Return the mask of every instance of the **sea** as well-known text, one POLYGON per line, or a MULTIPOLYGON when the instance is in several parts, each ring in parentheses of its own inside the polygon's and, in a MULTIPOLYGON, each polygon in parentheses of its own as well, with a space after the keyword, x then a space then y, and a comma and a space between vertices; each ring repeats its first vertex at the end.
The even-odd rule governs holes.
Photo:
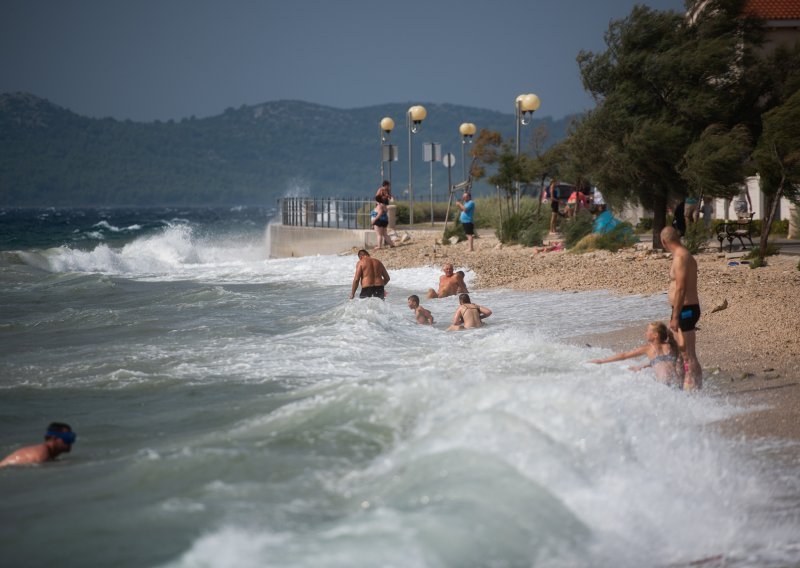
POLYGON ((435 326, 416 325, 405 299, 437 284, 440 265, 391 271, 387 300, 348 300, 356 259, 353 254, 270 259, 267 229, 275 212, 267 208, 46 209, 0 209, 0 453, 41 441, 49 421, 68 422, 79 435, 72 451, 51 464, 0 469, 0 565, 12 567, 565 567, 800 566, 800 449, 797 442, 778 439, 749 440, 721 433, 714 424, 747 411, 718 392, 687 393, 663 387, 647 372, 629 372, 627 362, 593 366, 586 361, 611 352, 576 338, 667 316, 665 295, 619 297, 603 291, 579 293, 482 289, 466 266, 472 300, 494 311, 483 329, 446 333, 457 299, 422 300, 435 317, 435 326))

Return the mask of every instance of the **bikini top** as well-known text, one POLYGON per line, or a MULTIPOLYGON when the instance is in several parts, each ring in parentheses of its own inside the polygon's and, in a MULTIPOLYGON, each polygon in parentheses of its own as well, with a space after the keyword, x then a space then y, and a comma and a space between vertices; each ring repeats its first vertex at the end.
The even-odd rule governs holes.
POLYGON ((677 357, 673 354, 662 354, 651 359, 651 364, 655 364, 661 362, 675 363, 677 357))

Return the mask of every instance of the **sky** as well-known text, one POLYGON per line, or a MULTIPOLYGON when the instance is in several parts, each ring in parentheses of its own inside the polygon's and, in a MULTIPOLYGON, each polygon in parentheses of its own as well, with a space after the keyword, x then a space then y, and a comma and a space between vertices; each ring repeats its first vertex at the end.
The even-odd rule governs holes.
POLYGON ((513 113, 516 95, 533 92, 541 98, 540 116, 563 117, 595 106, 582 86, 575 56, 582 50, 602 52, 609 21, 626 17, 636 3, 660 10, 683 11, 683 0, 223 0, 3 0, 0 6, 0 93, 29 92, 85 116, 148 121, 214 116, 229 108, 287 99, 299 100, 345 109, 401 102, 412 104, 448 103, 513 113))

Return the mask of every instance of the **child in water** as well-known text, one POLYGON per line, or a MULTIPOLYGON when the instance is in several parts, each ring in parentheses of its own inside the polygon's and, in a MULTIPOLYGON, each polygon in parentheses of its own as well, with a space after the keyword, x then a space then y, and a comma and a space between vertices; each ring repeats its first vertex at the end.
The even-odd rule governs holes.
POLYGON ((417 323, 420 324, 432 325, 434 323, 434 319, 430 311, 419 305, 420 301, 418 295, 410 295, 407 300, 409 309, 414 310, 417 323))
POLYGON ((648 367, 652 368, 658 381, 669 386, 681 388, 683 384, 683 361, 679 354, 677 344, 672 334, 665 324, 661 322, 651 322, 647 327, 644 335, 647 342, 646 344, 633 350, 601 359, 595 359, 588 362, 600 364, 638 357, 645 355, 649 358, 649 363, 642 365, 630 366, 631 370, 638 371, 648 367))

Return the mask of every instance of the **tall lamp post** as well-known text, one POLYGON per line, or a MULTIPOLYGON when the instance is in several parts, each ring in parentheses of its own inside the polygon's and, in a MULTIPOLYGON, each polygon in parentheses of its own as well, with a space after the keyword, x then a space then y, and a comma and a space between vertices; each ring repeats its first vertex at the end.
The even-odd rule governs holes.
POLYGON ((389 178, 388 180, 391 184, 391 167, 393 145, 389 144, 390 145, 385 144, 395 125, 394 119, 385 116, 380 122, 380 133, 381 153, 380 180, 381 184, 385 178, 384 173, 384 162, 389 162, 389 178))
MULTIPOLYGON (((521 127, 530 124, 533 114, 540 106, 540 100, 538 96, 534 94, 524 94, 517 96, 515 101, 516 121, 516 157, 519 158, 520 154, 520 149, 521 127)), ((519 208, 520 198, 520 184, 518 180, 516 183, 516 192, 517 208, 519 208)))
POLYGON ((459 128, 462 138, 461 156, 462 160, 462 181, 466 181, 467 177, 466 171, 465 150, 465 146, 472 143, 473 137, 476 131, 476 126, 472 123, 462 123, 459 128))
POLYGON ((408 162, 409 172, 408 181, 409 203, 409 224, 413 225, 414 221, 413 173, 412 134, 416 133, 420 130, 422 121, 427 117, 427 111, 422 105, 417 105, 409 108, 406 115, 406 119, 408 132, 408 162))

